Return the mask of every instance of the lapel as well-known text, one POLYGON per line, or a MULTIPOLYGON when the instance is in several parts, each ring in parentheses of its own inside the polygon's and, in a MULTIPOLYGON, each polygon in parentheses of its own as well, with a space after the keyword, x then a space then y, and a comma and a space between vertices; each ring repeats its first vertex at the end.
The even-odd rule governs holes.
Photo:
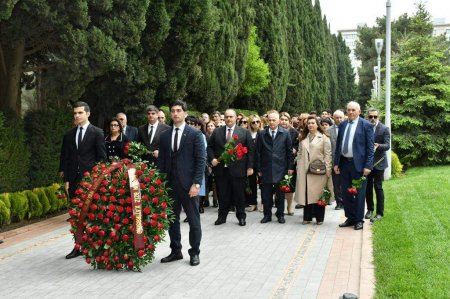
POLYGON ((221 126, 219 130, 220 132, 220 137, 219 137, 221 142, 222 142, 223 145, 225 145, 227 141, 226 138, 227 131, 227 127, 226 125, 222 127, 221 126))
MULTIPOLYGON (((161 130, 162 130, 162 127, 160 123, 158 123, 157 127, 153 134, 153 139, 151 145, 155 142, 156 138, 161 130)), ((150 140, 149 141, 150 143, 150 140)))
POLYGON ((145 124, 147 125, 144 125, 143 130, 144 131, 143 134, 144 143, 147 144, 151 145, 150 144, 150 141, 148 137, 148 130, 149 124, 145 124))
MULTIPOLYGON (((86 133, 85 131, 81 144, 81 147, 79 144, 78 149, 79 152, 84 145, 85 145, 87 138, 89 138, 91 129, 92 129, 92 125, 90 124, 89 124, 86 129, 86 133)), ((77 128, 78 130, 78 127, 77 128)))
POLYGON ((273 143, 274 143, 270 133, 270 129, 268 126, 265 130, 264 134, 264 138, 266 138, 266 140, 269 144, 273 145, 273 143))
POLYGON ((180 145, 177 152, 181 152, 180 151, 183 147, 183 146, 189 135, 192 129, 191 127, 190 127, 186 124, 182 134, 180 138, 180 145))

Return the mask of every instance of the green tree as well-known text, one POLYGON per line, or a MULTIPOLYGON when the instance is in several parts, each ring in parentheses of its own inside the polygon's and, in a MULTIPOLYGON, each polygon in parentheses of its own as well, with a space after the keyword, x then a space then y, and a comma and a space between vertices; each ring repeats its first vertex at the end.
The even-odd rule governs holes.
POLYGON ((393 147, 403 162, 409 166, 414 165, 425 165, 450 163, 450 140, 448 132, 450 131, 450 68, 448 61, 449 43, 444 49, 442 40, 431 37, 433 28, 430 17, 423 4, 419 4, 416 13, 411 20, 412 33, 400 44, 399 53, 394 56, 392 63, 393 67, 392 76, 392 117, 393 147))

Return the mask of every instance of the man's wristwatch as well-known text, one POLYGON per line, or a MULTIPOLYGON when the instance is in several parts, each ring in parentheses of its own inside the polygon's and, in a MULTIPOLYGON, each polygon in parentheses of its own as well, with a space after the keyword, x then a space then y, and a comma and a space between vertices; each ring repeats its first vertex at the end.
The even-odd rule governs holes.
POLYGON ((200 189, 200 184, 194 184, 194 186, 198 189, 200 189))

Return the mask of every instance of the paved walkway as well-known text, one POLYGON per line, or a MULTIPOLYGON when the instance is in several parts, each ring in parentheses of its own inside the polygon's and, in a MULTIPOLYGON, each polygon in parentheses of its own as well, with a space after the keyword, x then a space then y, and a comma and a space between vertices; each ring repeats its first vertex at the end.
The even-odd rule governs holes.
POLYGON ((162 265, 159 260, 171 252, 167 242, 160 244, 155 253, 155 262, 144 268, 142 272, 92 270, 81 257, 69 260, 63 258, 72 249, 73 243, 65 215, 60 216, 9 232, 0 233, 0 238, 6 242, 0 245, 0 298, 202 298, 338 298, 348 291, 362 298, 372 298, 374 290, 374 281, 371 246, 371 225, 367 221, 363 231, 356 231, 351 228, 338 228, 338 224, 343 221, 343 211, 334 211, 334 205, 327 207, 324 225, 301 225, 302 210, 295 210, 296 216, 286 216, 286 223, 282 225, 275 221, 265 224, 259 224, 263 213, 256 212, 248 213, 246 227, 238 226, 235 214, 230 214, 226 224, 219 226, 213 224, 217 217, 217 208, 208 207, 202 217, 203 237, 201 247, 201 264, 195 268, 190 266, 187 252, 188 246, 188 223, 182 223, 183 248, 184 260, 162 265))

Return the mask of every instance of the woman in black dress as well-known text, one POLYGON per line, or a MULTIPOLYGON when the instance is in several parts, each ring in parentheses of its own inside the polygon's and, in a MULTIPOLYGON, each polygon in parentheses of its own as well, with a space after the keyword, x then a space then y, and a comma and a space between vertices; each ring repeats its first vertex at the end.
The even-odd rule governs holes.
POLYGON ((115 159, 121 159, 125 157, 124 151, 124 147, 129 141, 128 137, 123 134, 123 128, 120 121, 115 117, 110 120, 108 130, 108 134, 105 139, 105 144, 107 156, 108 160, 111 161, 115 159))

